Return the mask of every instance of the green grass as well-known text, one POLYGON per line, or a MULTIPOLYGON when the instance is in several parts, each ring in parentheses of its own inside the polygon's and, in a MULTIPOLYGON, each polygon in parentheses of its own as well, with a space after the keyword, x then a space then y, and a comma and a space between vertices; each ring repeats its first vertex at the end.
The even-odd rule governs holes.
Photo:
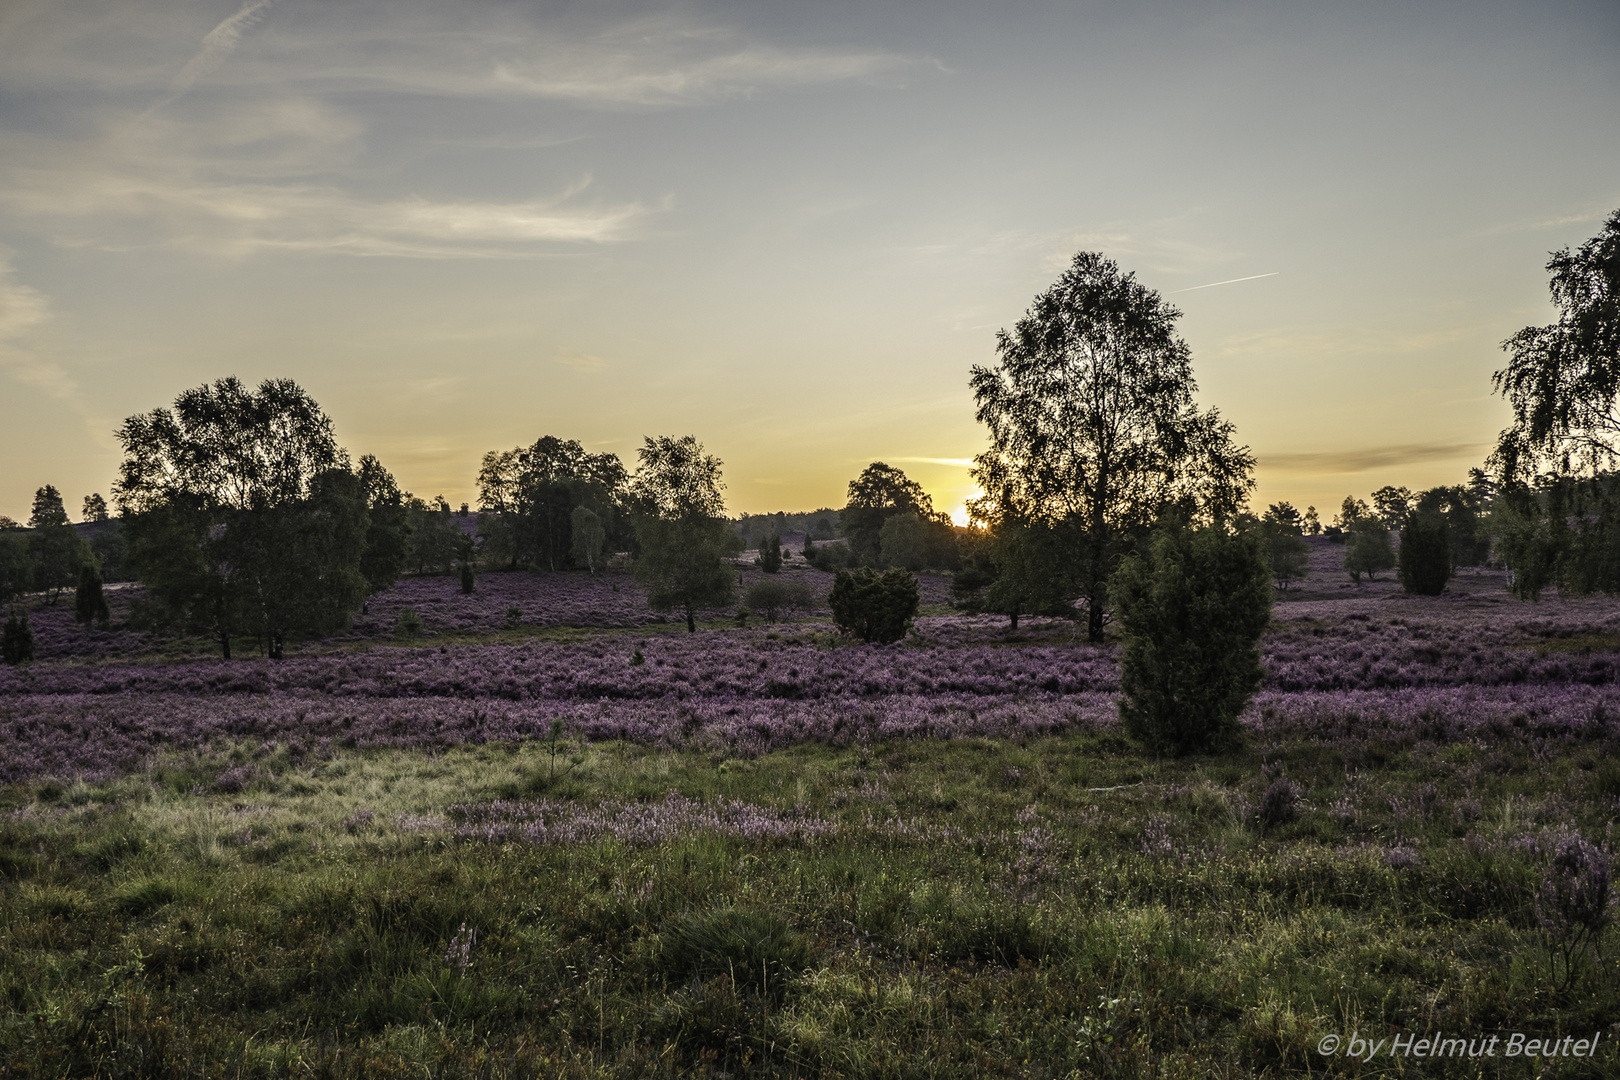
MULTIPOLYGON (((1589 956, 1564 987, 1533 909, 1542 865, 1516 841, 1568 823, 1601 840, 1620 784, 1606 748, 1575 745, 1547 753, 1469 745, 1364 747, 1358 761, 1316 745, 1270 746, 1231 758, 1158 761, 1106 736, 796 748, 752 760, 618 744, 564 748, 554 780, 544 742, 430 754, 381 751, 299 761, 273 753, 242 792, 219 793, 210 778, 248 755, 167 758, 148 772, 98 784, 45 782, 0 787, 0 1076, 621 1076, 698 1075, 944 1077, 1364 1075, 1479 1076, 1482 1062, 1379 1059, 1366 1065, 1315 1053, 1328 1033, 1589 1035, 1620 1017, 1612 957, 1589 956), (671 790, 695 800, 735 800, 836 823, 836 835, 785 842, 696 833, 642 848, 609 840, 569 845, 457 841, 446 829, 402 827, 401 815, 441 819, 452 804, 537 798, 580 807, 661 801, 671 790), (1264 762, 1306 789, 1298 818, 1263 829, 1253 814, 1265 789, 1264 762), (1386 855, 1393 846, 1414 853, 1400 869, 1386 855)), ((1538 1076, 1614 1075, 1608 1050, 1593 1062, 1550 1059, 1538 1076)), ((1496 1060, 1483 1074, 1533 1075, 1526 1066, 1496 1060)))

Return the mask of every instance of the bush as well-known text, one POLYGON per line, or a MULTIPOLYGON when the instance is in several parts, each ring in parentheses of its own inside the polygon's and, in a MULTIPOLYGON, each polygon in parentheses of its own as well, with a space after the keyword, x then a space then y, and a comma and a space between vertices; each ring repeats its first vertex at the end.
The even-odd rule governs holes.
POLYGON ((1370 580, 1376 580, 1376 571, 1393 568, 1396 564, 1396 557, 1390 543, 1388 529, 1376 518, 1357 519, 1351 526, 1344 565, 1354 582, 1359 583, 1361 574, 1366 573, 1370 580))
POLYGON ((832 572, 853 566, 857 562, 853 551, 847 543, 839 542, 817 545, 806 557, 815 568, 827 572, 832 572))
POLYGON ((87 559, 81 566, 75 600, 75 616, 78 622, 87 624, 93 619, 105 626, 109 622, 110 614, 103 592, 102 579, 94 559, 87 559))
POLYGON ((750 612, 762 615, 768 621, 774 622, 780 616, 807 610, 813 606, 814 598, 807 583, 802 581, 796 581, 789 583, 778 580, 763 580, 750 586, 744 597, 744 605, 750 612))
POLYGON ((414 608, 407 607, 401 610, 397 616, 394 628, 394 637, 406 640, 414 640, 422 634, 423 625, 421 620, 414 608))
POLYGON ((13 608, 0 635, 0 655, 6 663, 16 664, 32 660, 35 652, 35 640, 26 610, 19 608, 13 608))
POLYGON ((1239 732, 1237 718, 1262 679, 1258 642, 1270 620, 1272 597, 1267 565, 1258 542, 1252 535, 1229 536, 1212 527, 1193 531, 1169 527, 1154 536, 1144 556, 1128 555, 1110 584, 1122 635, 1120 712, 1127 733, 1155 750, 1178 754, 1224 748, 1236 742, 1239 732))
POLYGON ((1451 539, 1446 521, 1437 514, 1412 514, 1401 532, 1399 558, 1399 577, 1405 592, 1422 595, 1441 595, 1453 571, 1451 539))
POLYGON ((891 570, 880 576, 869 568, 862 567, 852 571, 839 571, 828 599, 835 623, 843 633, 860 638, 864 642, 890 643, 900 640, 909 629, 919 607, 920 595, 916 579, 904 570, 891 570))
POLYGON ((1266 521, 1261 524, 1265 554, 1273 577, 1278 589, 1286 590, 1294 580, 1301 579, 1307 575, 1309 566, 1309 548, 1296 530, 1285 523, 1266 521))
POLYGON ((775 574, 779 571, 782 564, 782 553, 780 537, 774 533, 765 537, 761 542, 756 562, 766 574, 775 574))

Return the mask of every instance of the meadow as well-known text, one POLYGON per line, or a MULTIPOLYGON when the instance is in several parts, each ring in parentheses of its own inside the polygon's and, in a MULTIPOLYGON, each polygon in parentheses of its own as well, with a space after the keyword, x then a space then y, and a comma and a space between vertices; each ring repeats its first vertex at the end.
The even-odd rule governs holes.
POLYGON ((123 626, 133 590, 112 590, 112 629, 78 628, 67 610, 36 606, 37 662, 0 671, 0 1076, 1613 1076, 1620 1005, 1610 941, 1584 931, 1620 807, 1620 602, 1601 598, 1513 601, 1500 571, 1466 570, 1440 598, 1405 597, 1391 578, 1355 586, 1337 569, 1342 550, 1317 540, 1308 577, 1279 595, 1244 749, 1228 756, 1157 760, 1119 735, 1115 645, 1089 646, 1068 622, 951 614, 944 578, 924 577, 924 611, 907 641, 881 648, 840 641, 823 611, 769 625, 708 611, 697 634, 650 612, 627 574, 483 574, 469 596, 450 578, 411 578, 373 600, 344 637, 301 644, 283 661, 215 659, 207 642, 167 641, 123 626), (1555 1054, 1507 1054, 1514 1037, 1551 1041, 1555 1054), (403 608, 420 614, 420 638, 393 637, 403 608), (1433 1036, 1475 1041, 1437 1057, 1433 1036))

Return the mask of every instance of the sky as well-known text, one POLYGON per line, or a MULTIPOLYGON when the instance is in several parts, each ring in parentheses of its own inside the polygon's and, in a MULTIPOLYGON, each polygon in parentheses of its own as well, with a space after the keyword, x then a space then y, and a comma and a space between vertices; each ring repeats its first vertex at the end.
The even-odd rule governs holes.
POLYGON ((1282 499, 1330 513, 1348 493, 1463 482, 1509 419, 1490 382, 1510 333, 1550 320, 1547 254, 1593 236, 1620 202, 1620 5, 1604 2, 954 3, 892 2, 584 3, 394 0, 0 0, 0 513, 25 520, 36 487, 56 485, 75 519, 84 494, 109 492, 121 457, 118 424, 215 378, 293 378, 321 404, 351 455, 373 453, 416 495, 474 502, 480 457, 552 434, 634 461, 643 436, 693 434, 723 460, 732 513, 841 506, 849 480, 876 459, 901 467, 949 511, 971 496, 970 459, 986 447, 967 382, 971 366, 995 364, 995 341, 1082 250, 1102 251, 1180 310, 1202 406, 1218 408, 1258 458, 1256 508, 1282 499))

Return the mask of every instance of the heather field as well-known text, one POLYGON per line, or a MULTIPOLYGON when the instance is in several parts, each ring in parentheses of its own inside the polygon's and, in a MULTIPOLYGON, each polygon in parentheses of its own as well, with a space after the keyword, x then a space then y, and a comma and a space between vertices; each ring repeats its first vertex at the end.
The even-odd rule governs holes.
MULTIPOLYGON (((1620 800, 1620 601, 1510 599, 1501 571, 1464 571, 1442 598, 1405 597, 1391 578, 1353 586, 1337 567, 1343 549, 1315 542, 1310 575, 1279 596, 1244 750, 1226 757, 1155 760, 1118 733, 1116 646, 1086 644, 1067 622, 950 615, 945 578, 924 578, 924 613, 908 640, 883 648, 838 640, 823 610, 769 625, 710 611, 696 635, 654 614, 626 574, 483 574, 469 596, 451 578, 410 578, 373 600, 345 637, 301 644, 283 661, 216 659, 206 641, 177 641, 126 628, 136 589, 111 589, 112 628, 86 630, 35 598, 36 662, 0 671, 0 1076, 1586 1076, 1619 1074, 1620 993, 1600 905, 1620 800), (1435 1036, 1499 1042, 1490 1055, 1414 1049, 1435 1036), (1551 1041, 1558 1054, 1506 1054, 1512 1036, 1551 1041), (393 636, 406 607, 424 624, 414 641, 393 636)), ((824 596, 830 575, 794 566, 824 596)))

